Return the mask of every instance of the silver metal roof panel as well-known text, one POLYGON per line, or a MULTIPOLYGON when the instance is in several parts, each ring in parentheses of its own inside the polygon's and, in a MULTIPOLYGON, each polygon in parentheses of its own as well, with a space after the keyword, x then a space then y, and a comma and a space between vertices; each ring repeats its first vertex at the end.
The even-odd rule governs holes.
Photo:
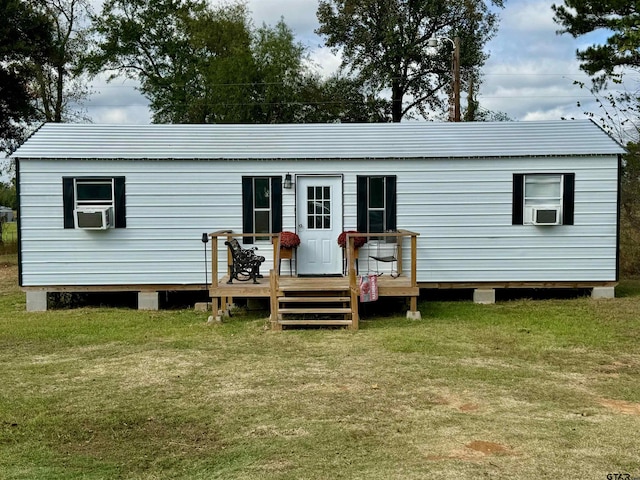
POLYGON ((125 159, 294 159, 367 158, 454 158, 616 154, 625 152, 622 147, 590 120, 566 121, 502 122, 472 122, 450 123, 416 122, 377 124, 315 124, 221 125, 161 124, 139 125, 73 124, 44 124, 11 156, 20 159, 39 158, 56 159, 69 158, 100 159, 112 158, 125 159))

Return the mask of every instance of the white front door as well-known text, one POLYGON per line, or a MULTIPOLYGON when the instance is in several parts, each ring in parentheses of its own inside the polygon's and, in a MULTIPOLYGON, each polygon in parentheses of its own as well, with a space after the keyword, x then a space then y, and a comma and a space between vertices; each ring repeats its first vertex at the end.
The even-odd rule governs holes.
POLYGON ((343 228, 342 219, 342 176, 296 176, 296 204, 298 231, 301 243, 297 251, 297 272, 301 275, 333 275, 342 273, 342 249, 337 243, 337 239, 343 228))

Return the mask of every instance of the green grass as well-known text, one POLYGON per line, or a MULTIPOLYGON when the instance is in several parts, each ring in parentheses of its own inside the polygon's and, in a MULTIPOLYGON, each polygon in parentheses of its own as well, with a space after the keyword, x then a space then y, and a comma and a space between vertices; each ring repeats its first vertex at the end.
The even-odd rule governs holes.
POLYGON ((15 266, 6 266, 0 284, 0 358, 3 386, 0 392, 0 473, 2 479, 263 479, 397 479, 488 478, 547 479, 606 478, 607 473, 624 472, 640 477, 640 454, 637 445, 640 415, 640 282, 622 282, 617 300, 520 300, 485 306, 464 302, 421 302, 422 321, 412 321, 399 317, 369 318, 357 332, 327 329, 268 332, 264 318, 241 312, 222 324, 206 325, 206 315, 188 310, 149 312, 121 309, 80 309, 31 314, 24 311, 24 295, 15 288, 15 266))
POLYGON ((17 226, 16 222, 7 222, 2 224, 2 242, 0 245, 0 262, 5 263, 9 262, 15 264, 15 255, 17 252, 18 247, 17 230, 17 226))
POLYGON ((8 243, 17 243, 17 222, 4 222, 2 228, 2 241, 8 243))

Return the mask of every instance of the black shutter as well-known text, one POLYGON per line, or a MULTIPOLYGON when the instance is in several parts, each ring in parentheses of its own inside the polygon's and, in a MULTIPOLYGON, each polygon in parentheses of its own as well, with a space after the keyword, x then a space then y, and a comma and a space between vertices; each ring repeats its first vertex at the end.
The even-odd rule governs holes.
POLYGON ((270 181, 272 200, 272 233, 278 233, 282 231, 282 177, 271 177, 270 181))
MULTIPOLYGON (((242 177, 242 197, 243 233, 254 233, 253 212, 253 177, 242 177)), ((254 241, 253 237, 243 237, 243 244, 252 244, 254 241)))
POLYGON ((512 225, 523 225, 524 215, 523 216, 524 202, 524 174, 514 174, 513 177, 512 202, 512 225))
POLYGON ((75 228, 74 211, 75 198, 74 197, 74 179, 71 177, 62 177, 63 203, 63 224, 65 229, 71 229, 75 228))
POLYGON ((357 231, 364 233, 368 232, 368 200, 367 183, 368 177, 364 176, 357 176, 357 231))
POLYGON ((396 176, 389 176, 385 177, 386 187, 386 209, 385 214, 386 218, 386 222, 385 222, 387 230, 397 230, 397 218, 396 220, 397 212, 396 187, 396 176))
POLYGON ((114 203, 114 228, 126 228, 126 202, 125 181, 125 177, 114 177, 114 196, 115 194, 114 203))
POLYGON ((575 192, 575 173, 564 174, 563 199, 563 225, 574 225, 574 214, 575 192))

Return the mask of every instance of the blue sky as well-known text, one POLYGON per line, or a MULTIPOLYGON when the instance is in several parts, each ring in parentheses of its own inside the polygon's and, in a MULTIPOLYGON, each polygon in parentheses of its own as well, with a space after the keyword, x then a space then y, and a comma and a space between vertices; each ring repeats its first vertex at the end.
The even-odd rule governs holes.
MULTIPOLYGON (((557 35, 558 25, 553 22, 552 1, 542 0, 506 0, 505 8, 499 13, 501 18, 497 35, 487 46, 490 57, 484 69, 484 77, 479 94, 481 108, 507 113, 514 120, 541 120, 568 117, 582 118, 585 110, 598 111, 589 91, 574 85, 574 81, 590 82, 588 77, 580 71, 575 55, 575 50, 603 39, 602 34, 576 39, 568 35, 557 35)), ((316 17, 317 0, 248 0, 256 26, 265 23, 273 25, 282 17, 294 31, 298 39, 306 46, 313 61, 324 73, 330 73, 338 67, 341 60, 322 44, 322 39, 313 33, 318 25, 316 17)), ((122 79, 106 84, 98 79, 94 83, 95 93, 85 105, 89 115, 95 123, 148 123, 150 119, 146 99, 135 91, 135 82, 122 79)))

